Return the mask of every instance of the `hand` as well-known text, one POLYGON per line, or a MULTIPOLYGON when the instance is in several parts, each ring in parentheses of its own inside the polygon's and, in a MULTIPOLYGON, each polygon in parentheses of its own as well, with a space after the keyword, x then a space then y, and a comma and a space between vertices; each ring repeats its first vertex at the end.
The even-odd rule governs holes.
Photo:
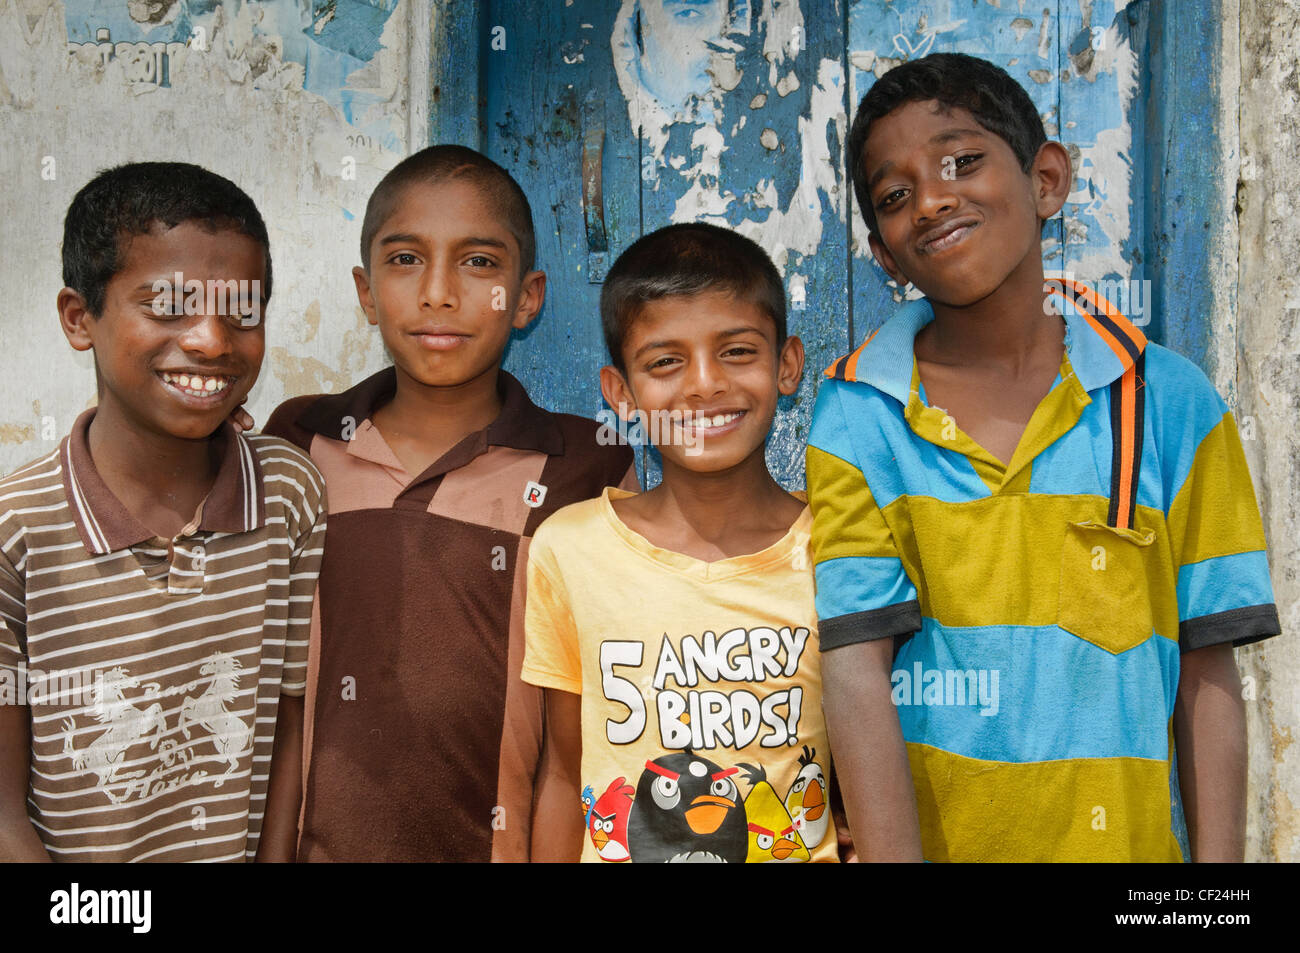
POLYGON ((254 425, 254 419, 243 407, 243 401, 241 400, 240 404, 231 412, 229 420, 237 433, 243 433, 252 430, 254 425))

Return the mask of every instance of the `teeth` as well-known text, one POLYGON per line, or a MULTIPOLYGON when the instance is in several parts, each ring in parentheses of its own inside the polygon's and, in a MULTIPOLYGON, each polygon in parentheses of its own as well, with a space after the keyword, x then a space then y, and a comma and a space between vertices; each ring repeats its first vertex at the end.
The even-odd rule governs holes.
POLYGON ((164 381, 191 396, 210 396, 225 390, 234 379, 220 376, 211 376, 205 377, 198 375, 176 374, 165 371, 162 375, 164 381))

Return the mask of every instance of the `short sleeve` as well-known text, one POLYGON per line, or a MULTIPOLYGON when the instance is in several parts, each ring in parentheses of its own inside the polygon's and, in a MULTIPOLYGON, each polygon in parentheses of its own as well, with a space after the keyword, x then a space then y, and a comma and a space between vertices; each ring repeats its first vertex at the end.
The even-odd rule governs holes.
POLYGON ((843 385, 830 380, 823 382, 815 407, 806 458, 808 499, 813 516, 812 546, 821 650, 826 651, 840 646, 915 632, 922 627, 917 591, 906 573, 895 540, 857 461, 837 390, 843 385))
MULTIPOLYGON (((14 677, 13 685, 18 683, 20 673, 26 666, 25 636, 26 632, 26 617, 25 588, 22 580, 4 553, 0 552, 0 671, 9 671, 14 677)), ((0 690, 0 703, 5 693, 0 690)))
POLYGON ((322 478, 313 466, 304 476, 307 482, 301 502, 302 510, 290 559, 290 587, 288 620, 281 694, 302 697, 306 690, 307 667, 314 603, 317 597, 317 585, 327 529, 327 500, 322 478))
POLYGON ((1270 577, 1261 518, 1239 434, 1232 413, 1225 409, 1196 447, 1191 466, 1171 501, 1166 520, 1177 576, 1180 646, 1183 652, 1228 642, 1238 647, 1281 633, 1270 577))
POLYGON ((521 673, 523 681, 541 687, 582 694, 582 675, 578 636, 566 588, 561 582, 557 564, 549 544, 550 537, 544 523, 534 538, 529 550, 527 594, 525 601, 525 656, 521 673))

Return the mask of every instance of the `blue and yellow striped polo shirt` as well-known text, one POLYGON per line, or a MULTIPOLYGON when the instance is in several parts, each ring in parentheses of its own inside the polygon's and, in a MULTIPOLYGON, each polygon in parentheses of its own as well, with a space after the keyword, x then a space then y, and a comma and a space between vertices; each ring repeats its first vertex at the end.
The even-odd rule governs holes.
POLYGON ((1146 349, 1140 468, 1131 528, 1107 525, 1112 481, 1111 386, 1134 362, 1091 314, 1061 299, 1067 346, 1055 384, 1038 405, 1009 463, 999 461, 958 428, 944 410, 927 405, 912 350, 916 333, 934 317, 928 301, 909 302, 859 349, 828 368, 817 399, 806 458, 822 651, 856 642, 911 633, 894 660, 893 690, 916 791, 924 854, 927 860, 1181 860, 1171 821, 1172 721, 1182 652, 1229 641, 1239 645, 1279 633, 1259 512, 1234 418, 1203 372, 1183 357, 1150 342, 1121 317, 1125 332, 1146 349))

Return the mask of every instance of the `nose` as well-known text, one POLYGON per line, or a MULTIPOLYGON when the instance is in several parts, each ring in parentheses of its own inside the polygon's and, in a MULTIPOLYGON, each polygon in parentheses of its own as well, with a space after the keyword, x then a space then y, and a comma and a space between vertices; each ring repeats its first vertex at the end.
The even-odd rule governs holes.
POLYGON ((420 307, 457 309, 459 301, 459 291, 454 266, 444 263, 434 261, 427 266, 422 277, 420 289, 420 307))
POLYGON ((714 358, 712 354, 698 356, 694 359, 686 382, 687 390, 686 396, 693 399, 706 400, 713 398, 727 389, 727 379, 721 363, 714 358))
POLYGON ((913 206, 917 221, 927 221, 939 218, 953 210, 959 202, 952 187, 952 181, 937 173, 918 181, 914 187, 913 206))
POLYGON ((192 321, 179 338, 179 345, 186 353, 209 359, 221 358, 232 352, 232 348, 230 319, 220 314, 211 313, 199 316, 192 321))

